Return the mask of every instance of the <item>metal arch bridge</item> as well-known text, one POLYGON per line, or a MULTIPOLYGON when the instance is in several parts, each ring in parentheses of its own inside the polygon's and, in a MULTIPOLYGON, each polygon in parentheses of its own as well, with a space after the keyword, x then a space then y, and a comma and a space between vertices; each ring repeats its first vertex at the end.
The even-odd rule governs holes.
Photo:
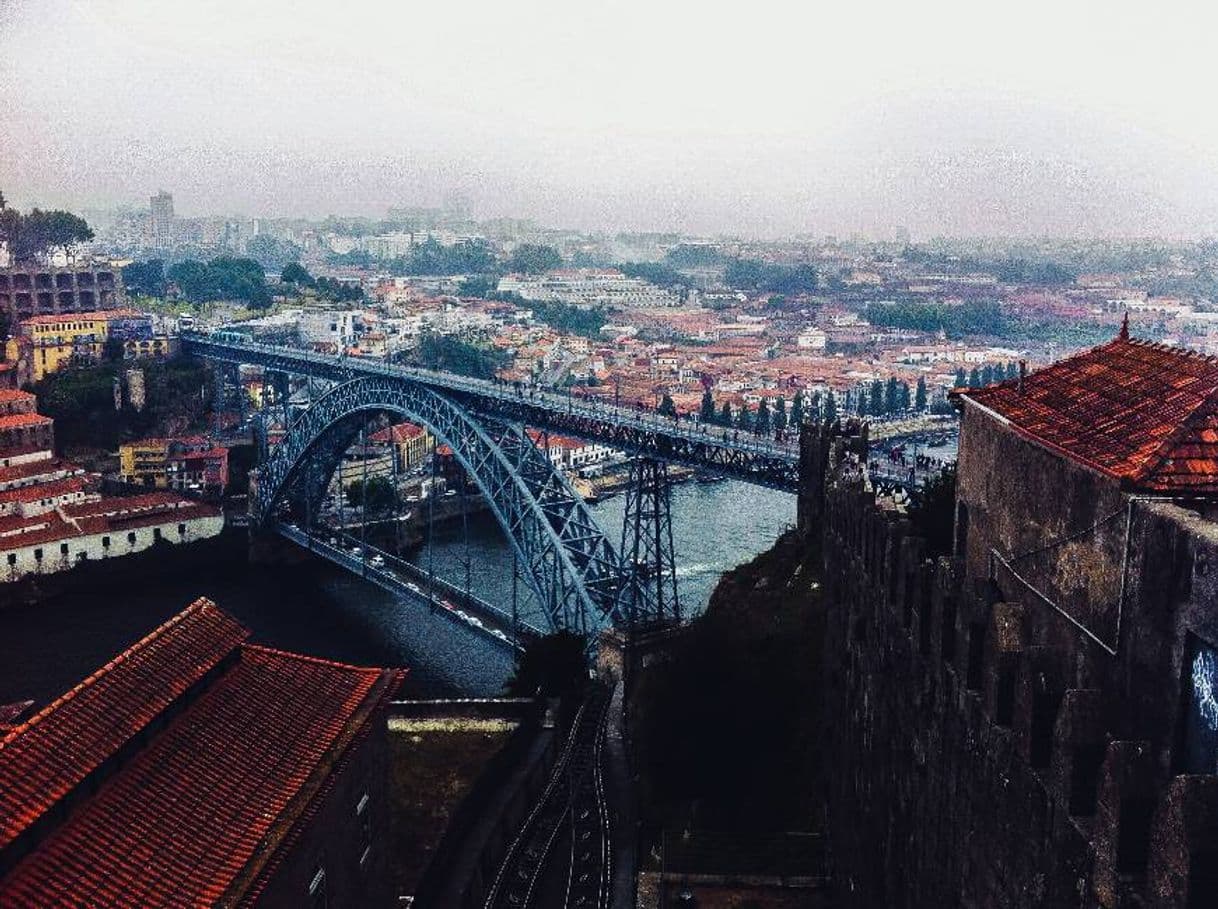
POLYGON ((725 476, 789 492, 798 491, 798 440, 795 433, 784 443, 720 427, 675 420, 647 411, 577 398, 559 392, 535 390, 443 372, 395 365, 367 359, 330 356, 293 348, 221 339, 209 334, 187 333, 182 338, 183 351, 216 363, 258 365, 270 372, 340 382, 374 376, 419 384, 440 393, 481 418, 491 418, 591 440, 644 457, 706 469, 725 476))
POLYGON ((371 418, 388 413, 426 425, 439 441, 447 445, 480 490, 505 533, 551 626, 585 633, 606 622, 629 625, 679 619, 665 463, 675 461, 784 490, 796 489, 798 446, 749 438, 717 428, 692 426, 625 408, 576 401, 568 396, 431 371, 188 333, 183 338, 184 352, 230 367, 255 364, 285 383, 289 375, 334 383, 292 422, 284 438, 260 464, 250 516, 258 527, 274 527, 278 506, 287 499, 303 514, 320 501, 344 452, 371 418), (585 437, 636 455, 620 555, 563 475, 525 432, 525 426, 585 437))

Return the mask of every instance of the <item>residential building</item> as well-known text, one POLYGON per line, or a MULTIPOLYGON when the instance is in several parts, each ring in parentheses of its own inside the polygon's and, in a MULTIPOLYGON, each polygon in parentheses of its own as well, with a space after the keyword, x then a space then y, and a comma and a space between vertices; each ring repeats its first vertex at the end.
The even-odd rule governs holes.
POLYGON ((76 266, 62 268, 50 267, 14 266, 0 269, 0 311, 6 312, 12 324, 35 316, 68 313, 84 313, 121 307, 126 299, 120 270, 108 267, 76 266))
POLYGON ((160 489, 222 491, 228 482, 228 449, 217 445, 208 436, 186 436, 171 438, 151 438, 124 443, 119 446, 120 479, 125 483, 160 489))
POLYGON ((307 345, 327 347, 340 352, 356 344, 357 327, 359 323, 360 312, 355 310, 330 310, 328 311, 308 311, 302 313, 299 324, 300 340, 307 345))
POLYGON ((434 438, 425 428, 411 423, 400 423, 382 430, 369 437, 370 441, 379 444, 392 444, 398 473, 406 473, 422 465, 431 454, 434 438))
POLYGON ((15 335, 6 343, 6 359, 24 369, 35 382, 67 366, 84 366, 98 363, 105 355, 108 342, 121 343, 124 360, 171 356, 177 349, 176 338, 153 334, 152 316, 132 310, 118 310, 36 316, 19 322, 15 335))
POLYGON ((250 644, 250 632, 207 600, 199 599, 26 721, 3 729, 0 740, 0 906, 258 905, 262 907, 389 906, 393 901, 388 832, 390 811, 386 709, 405 672, 350 666, 250 644))
POLYGON ((615 269, 567 269, 551 271, 543 275, 507 275, 500 280, 497 289, 501 292, 512 292, 529 301, 559 302, 582 307, 605 306, 638 307, 642 308, 679 306, 682 302, 680 296, 639 278, 629 277, 615 269))
POLYGON ((12 466, 30 461, 49 459, 54 446, 53 420, 36 412, 37 399, 33 394, 19 390, 1 389, 0 394, 0 468, 12 466))

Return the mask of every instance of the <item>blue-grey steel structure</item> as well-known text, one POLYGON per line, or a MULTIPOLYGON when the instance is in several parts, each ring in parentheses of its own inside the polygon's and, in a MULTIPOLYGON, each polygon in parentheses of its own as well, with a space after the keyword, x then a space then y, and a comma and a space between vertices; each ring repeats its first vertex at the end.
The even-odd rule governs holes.
POLYGON ((321 498, 343 453, 369 421, 387 414, 425 425, 448 447, 481 491, 513 547, 526 579, 553 627, 586 633, 607 622, 670 621, 679 615, 672 575, 671 533, 665 524, 658 533, 647 529, 660 516, 667 522, 666 489, 652 488, 665 479, 663 469, 650 469, 647 493, 656 505, 640 503, 646 518, 623 543, 630 551, 623 560, 563 475, 525 433, 525 426, 589 438, 641 457, 647 464, 683 463, 793 492, 797 484, 798 446, 675 421, 630 409, 579 401, 562 394, 366 360, 322 355, 297 349, 251 343, 233 336, 186 334, 182 348, 227 370, 243 364, 257 365, 274 377, 280 399, 286 399, 286 375, 331 382, 329 389, 295 417, 283 441, 269 450, 259 469, 250 515, 256 526, 270 527, 286 502, 306 521, 321 498), (640 532, 648 552, 638 548, 640 532), (650 552, 656 546, 667 546, 667 552, 650 552))

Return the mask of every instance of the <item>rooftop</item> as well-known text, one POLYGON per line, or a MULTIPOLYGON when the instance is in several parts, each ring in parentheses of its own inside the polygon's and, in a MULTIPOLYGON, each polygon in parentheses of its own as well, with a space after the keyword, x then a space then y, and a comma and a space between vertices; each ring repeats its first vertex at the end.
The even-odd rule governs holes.
POLYGON ((0 851, 31 829, 88 777, 118 763, 118 770, 0 881, 0 905, 45 905, 69 899, 84 906, 208 905, 255 891, 281 858, 281 846, 321 791, 336 762, 366 726, 365 719, 397 687, 401 672, 353 667, 250 645, 247 630, 209 602, 200 599, 27 721, 4 732, 0 740, 0 851), (141 750, 134 744, 171 705, 183 707, 141 750))
POLYGON ((1184 495, 1218 495, 1218 359, 1182 349, 1131 339, 1124 327, 1117 339, 1032 373, 1021 384, 1017 378, 983 388, 954 391, 956 397, 987 409, 1025 437, 1136 489, 1184 495))

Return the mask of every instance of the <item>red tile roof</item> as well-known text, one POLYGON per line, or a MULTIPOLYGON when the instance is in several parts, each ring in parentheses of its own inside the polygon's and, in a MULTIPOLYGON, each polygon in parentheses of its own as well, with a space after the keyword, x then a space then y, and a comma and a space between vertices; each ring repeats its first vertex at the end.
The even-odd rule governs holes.
POLYGON ((0 430, 4 430, 26 426, 41 425, 49 425, 53 423, 53 419, 36 413, 19 413, 7 415, 0 415, 0 430))
POLYGON ((391 442, 402 443, 423 436, 426 431, 423 427, 410 423, 401 423, 381 430, 369 437, 372 442, 391 442))
POLYGON ((0 403, 15 401, 27 402, 36 400, 36 396, 30 392, 14 389, 0 388, 0 403))
POLYGON ((983 389, 957 390, 953 395, 991 410, 1027 438, 1137 489, 1178 494, 1218 494, 1218 360, 1183 349, 1129 339, 1125 330, 1117 339, 1027 375, 1021 392, 1019 380, 1009 380, 983 389))
POLYGON ((64 789, 63 779, 82 780, 81 767, 94 767, 227 656, 236 660, 155 737, 0 882, 0 905, 195 906, 235 902, 269 875, 295 836, 297 820, 307 816, 354 742, 368 731, 367 717, 396 689, 403 673, 354 667, 244 644, 245 630, 205 600, 200 600, 41 714, 6 735, 0 755, 0 822, 39 816, 32 804, 47 808, 43 791, 64 789))

